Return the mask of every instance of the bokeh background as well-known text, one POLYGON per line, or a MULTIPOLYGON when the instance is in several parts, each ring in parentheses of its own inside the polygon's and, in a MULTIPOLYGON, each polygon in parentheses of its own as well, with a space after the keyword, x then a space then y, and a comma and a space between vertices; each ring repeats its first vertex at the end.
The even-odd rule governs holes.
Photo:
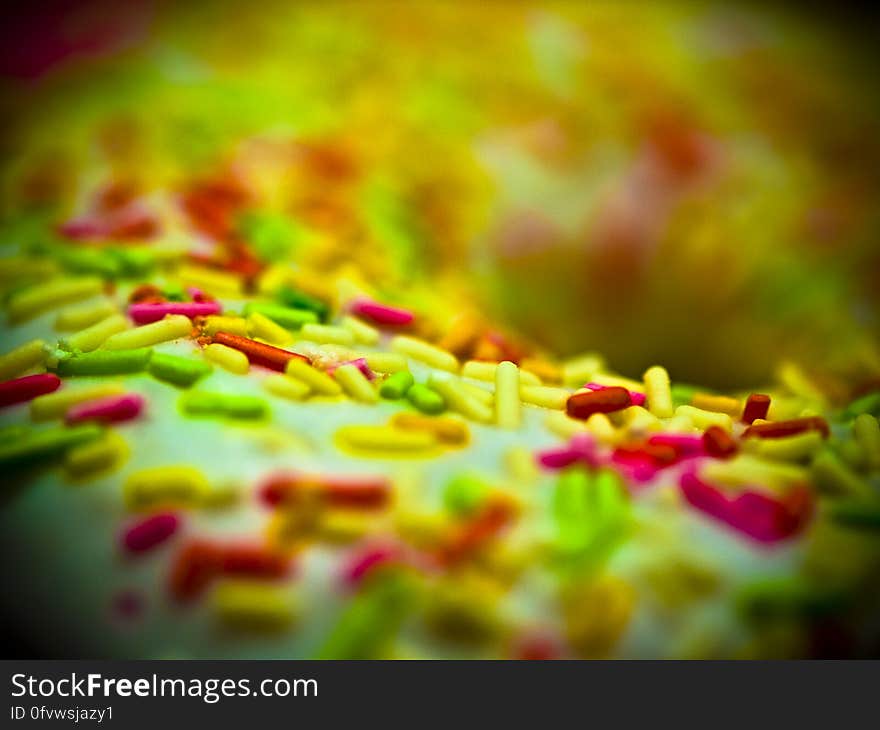
POLYGON ((1 241, 49 247, 81 235, 90 218, 123 208, 140 212, 99 233, 112 244, 196 233, 206 240, 246 241, 267 260, 291 252, 331 278, 343 271, 449 316, 472 313, 562 357, 591 349, 605 354, 612 369, 636 377, 650 364, 663 363, 676 380, 722 388, 757 387, 790 359, 843 398, 880 373, 877 343, 880 272, 880 100, 876 92, 877 22, 843 10, 721 3, 355 2, 108 2, 29 2, 3 11, 0 165, 1 241))

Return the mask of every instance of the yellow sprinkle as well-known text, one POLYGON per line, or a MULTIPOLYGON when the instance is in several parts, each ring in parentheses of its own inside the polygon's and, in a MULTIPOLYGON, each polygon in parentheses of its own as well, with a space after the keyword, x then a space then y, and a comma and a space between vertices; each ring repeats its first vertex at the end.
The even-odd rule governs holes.
POLYGON ((402 355, 395 353, 378 352, 364 355, 367 363, 371 370, 380 373, 392 373, 408 369, 407 359, 402 355))
POLYGON ((567 399, 571 396, 571 392, 565 389, 548 386, 536 386, 522 385, 520 388, 520 396, 523 402, 542 407, 557 410, 565 409, 567 399))
POLYGON ((563 363, 562 370, 563 384, 568 387, 579 387, 593 380, 595 375, 604 367, 604 361, 601 356, 593 353, 588 353, 568 360, 563 363))
POLYGON ((714 395, 703 393, 696 393, 691 400, 691 405, 700 409, 708 411, 726 413, 732 417, 738 417, 742 412, 742 404, 738 399, 726 396, 714 395))
POLYGON ((44 258, 19 257, 0 258, 0 281, 19 282, 24 279, 47 279, 57 273, 58 267, 55 261, 44 258))
POLYGON ((696 429, 691 419, 685 414, 676 413, 673 417, 666 422, 666 428, 669 432, 690 433, 695 431, 696 429))
POLYGON ((240 297, 243 293, 242 282, 240 278, 228 273, 195 266, 182 266, 178 273, 181 283, 185 286, 194 286, 202 289, 216 296, 240 297))
POLYGON ((125 441, 116 432, 110 432, 101 438, 75 447, 67 451, 64 458, 64 467, 69 477, 79 479, 109 471, 119 466, 125 458, 128 450, 125 441))
POLYGON ((295 619, 295 601, 287 588, 253 580, 222 580, 216 586, 212 595, 213 610, 219 621, 228 628, 236 631, 275 632, 287 629, 295 619))
POLYGON ((101 300, 97 302, 69 306, 59 312, 55 321, 55 329, 63 331, 80 330, 90 326, 106 318, 117 311, 116 305, 111 300, 101 300))
POLYGON ((717 425, 728 431, 732 431, 732 420, 730 416, 725 413, 718 413, 704 410, 688 405, 682 405, 675 409, 674 413, 676 417, 681 416, 687 418, 699 429, 704 430, 710 426, 717 425))
POLYGON ((144 511, 162 507, 190 507, 199 505, 209 494, 210 488, 206 478, 199 470, 188 466, 164 466, 144 469, 131 474, 124 484, 123 491, 126 504, 132 511, 144 511))
POLYGON ((16 323, 33 317, 45 311, 71 302, 80 301, 100 294, 103 288, 103 281, 97 277, 83 277, 79 278, 65 278, 53 280, 46 283, 31 287, 12 296, 7 303, 7 314, 10 322, 16 323))
MULTIPOLYGON (((590 381, 606 387, 623 387, 629 390, 640 392, 644 391, 644 383, 627 377, 605 373, 596 373, 590 381)), ((579 385, 583 386, 584 382, 579 385)))
POLYGON ((39 396, 30 402, 30 414, 33 421, 39 422, 63 417, 69 408, 79 403, 124 393, 124 388, 119 384, 110 383, 82 388, 72 388, 65 385, 57 392, 39 396))
POLYGON ((485 384, 485 387, 476 385, 462 380, 455 381, 463 392, 483 404, 494 409, 494 393, 489 389, 494 387, 489 384, 485 384))
POLYGON ((503 361, 496 366, 495 373, 495 421, 500 428, 515 429, 520 426, 522 418, 520 396, 520 371, 516 364, 510 361, 503 361))
POLYGON ((669 376, 666 370, 660 366, 653 366, 644 373, 644 384, 647 406, 651 413, 660 418, 668 418, 673 416, 673 407, 669 376))
POLYGON ((0 380, 7 380, 15 377, 38 365, 42 365, 48 357, 49 352, 46 342, 40 339, 34 339, 12 350, 4 355, 0 356, 0 380))
POLYGON ((380 337, 380 333, 377 329, 350 315, 347 315, 342 318, 342 326, 349 330, 353 335, 355 342, 370 346, 374 346, 378 344, 380 337))
POLYGON ((438 441, 453 445, 463 445, 468 442, 470 433, 466 423, 456 418, 441 416, 428 416, 407 411, 402 411, 395 414, 389 421, 390 425, 403 430, 425 430, 433 434, 438 441))
POLYGON ((853 424, 853 430, 856 441, 863 451, 865 456, 868 467, 873 470, 880 469, 880 425, 877 418, 867 413, 857 416, 853 424))
MULTIPOLYGON (((474 360, 470 360, 463 365, 461 373, 462 376, 484 381, 495 382, 498 363, 474 360)), ((520 382, 525 385, 541 385, 541 380, 534 374, 526 371, 520 370, 520 382)))
POLYGON ((125 331, 128 327, 128 320, 120 314, 116 313, 100 321, 61 340, 61 345, 71 351, 91 352, 101 346, 112 335, 125 331))
POLYGON ((294 339, 291 333, 280 325, 264 315, 258 312, 253 312, 248 319, 250 333, 253 337, 260 338, 271 344, 283 346, 289 344, 294 339))
POLYGON ((222 331, 241 336, 248 337, 248 325, 247 320, 241 317, 213 315, 209 315, 205 320, 203 331, 210 336, 214 336, 217 332, 222 331))
POLYGON ((109 350, 117 350, 143 348, 189 335, 192 329, 192 323, 189 318, 183 315, 167 315, 161 320, 112 335, 103 344, 103 348, 109 350))
POLYGON ((419 453, 433 450, 436 445, 436 439, 432 433, 425 431, 406 431, 387 426, 379 426, 353 425, 340 428, 336 433, 336 438, 349 446, 363 451, 377 453, 387 452, 402 453, 419 453))
POLYGON ((266 377, 263 381, 263 386, 270 392, 278 396, 294 400, 302 400, 309 394, 310 390, 309 386, 303 382, 287 375, 275 374, 266 377))
POLYGON ((563 373, 562 368, 547 360, 540 358, 524 358, 520 363, 521 370, 535 375, 541 382, 545 382, 549 384, 561 384, 563 380, 563 373))
POLYGON ((346 392, 350 396, 356 400, 367 403, 375 403, 380 399, 377 391, 372 384, 360 370, 357 366, 350 364, 346 364, 340 366, 335 369, 334 374, 336 379, 346 392))
POLYGON ((444 377, 432 373, 428 384, 442 395, 450 408, 473 420, 485 423, 491 423, 493 419, 493 411, 491 406, 481 401, 463 387, 464 384, 448 376, 444 377))
POLYGON ((325 373, 313 367, 307 363, 297 358, 293 358, 288 363, 286 367, 286 374, 299 380, 306 384, 315 392, 322 395, 335 396, 342 393, 342 387, 337 381, 325 373))
POLYGON ((749 452, 769 460, 796 461, 802 461, 818 451, 823 442, 822 435, 817 431, 808 431, 803 433, 785 437, 768 439, 760 438, 749 438, 743 440, 743 448, 749 452))
POLYGON ((544 424, 550 431, 564 439, 569 439, 576 434, 586 432, 588 429, 584 421, 568 417, 566 413, 562 411, 552 411, 544 420, 544 424))
POLYGON ((213 343, 203 348, 203 353, 206 359, 215 363, 229 372, 236 374, 246 374, 249 369, 249 362, 245 354, 235 349, 219 343, 213 343))
POLYGON ((649 431, 655 431, 663 429, 663 423, 656 416, 646 409, 640 406, 631 406, 622 410, 623 422, 629 432, 643 433, 649 431))
POLYGON ((732 459, 725 461, 711 460, 703 469, 702 475, 709 481, 732 486, 760 484, 772 489, 783 489, 788 486, 808 480, 808 471, 802 467, 782 462, 773 462, 747 454, 739 454, 732 459))
POLYGON ((312 323, 308 323, 303 325, 299 332, 300 339, 303 339, 318 343, 326 343, 350 346, 354 343, 355 339, 352 331, 343 327, 312 323))
POLYGON ((458 372, 459 366, 457 358, 451 353, 421 340, 403 335, 393 337, 391 341, 391 350, 420 361, 434 368, 454 373, 458 372))
POLYGON ((373 531, 376 526, 377 520, 375 515, 354 510, 331 509, 323 511, 318 528, 318 537, 333 543, 348 543, 356 541, 373 531))

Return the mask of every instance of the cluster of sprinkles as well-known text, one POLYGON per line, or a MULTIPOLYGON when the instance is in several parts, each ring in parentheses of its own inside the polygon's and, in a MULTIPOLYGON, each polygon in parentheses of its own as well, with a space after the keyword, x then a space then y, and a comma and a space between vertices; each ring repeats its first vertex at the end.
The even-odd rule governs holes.
MULTIPOLYGON (((61 467, 67 480, 79 484, 111 477, 126 517, 107 547, 144 561, 165 547, 164 593, 182 609, 206 601, 225 629, 245 633, 292 632, 309 597, 289 590, 308 551, 319 545, 332 549, 338 570, 324 580, 337 583, 346 600, 334 626, 313 642, 315 656, 357 658, 398 655, 394 641, 413 622, 437 641, 485 648, 489 654, 526 658, 611 656, 637 611, 636 585, 611 571, 612 559, 638 538, 640 501, 653 499, 697 524, 757 550, 785 549, 822 523, 861 534, 880 530, 880 390, 876 383, 834 408, 804 373, 789 365, 783 383, 765 392, 721 394, 674 383, 663 366, 651 366, 638 381, 613 373, 595 353, 559 361, 466 316, 439 325, 423 312, 342 278, 336 290, 296 261, 270 262, 224 229, 225 212, 237 199, 203 186, 184 195, 183 207, 195 226, 217 238, 215 255, 139 247, 138 266, 108 271, 102 264, 100 236, 121 237, 115 224, 72 220, 59 228, 73 254, 60 257, 29 252, 0 261, 6 292, 4 303, 9 338, 39 318, 58 333, 11 347, 0 356, 0 407, 9 417, 0 434, 0 466, 25 482, 33 472, 61 467), (126 436, 133 423, 188 430, 163 420, 142 388, 144 376, 178 391, 177 406, 182 416, 279 432, 278 410, 309 407, 316 422, 343 408, 346 416, 323 447, 357 471, 303 469, 291 453, 284 469, 254 474, 249 484, 237 489, 214 483, 198 468, 150 454, 151 467, 129 470, 127 463, 139 440, 126 436), (405 488, 394 464, 465 463, 495 439, 504 443, 504 457, 491 473, 459 467, 434 503, 418 485, 405 488), (264 528, 245 539, 222 538, 191 526, 187 514, 205 509, 231 509, 248 503, 262 510, 264 528), (502 608, 503 598, 536 573, 551 578, 551 599, 538 624, 502 608), (237 386, 257 382, 262 392, 237 386)), ((741 586, 738 604, 745 617, 780 616, 809 629, 848 600, 804 570, 789 581, 741 586)), ((658 580, 655 592, 714 591, 719 571, 691 564, 658 580)), ((158 230, 158 221, 136 220, 138 236, 158 230)), ((128 593, 125 606, 144 603, 128 593)))

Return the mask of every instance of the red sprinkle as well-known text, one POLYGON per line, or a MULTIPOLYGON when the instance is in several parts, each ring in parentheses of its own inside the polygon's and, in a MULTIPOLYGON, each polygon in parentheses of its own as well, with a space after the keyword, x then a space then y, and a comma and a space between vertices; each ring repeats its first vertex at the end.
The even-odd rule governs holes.
POLYGON ((47 373, 22 377, 16 379, 0 382, 0 407, 12 405, 28 401, 38 396, 53 392, 60 386, 61 381, 56 375, 47 373))
POLYGON ((617 411, 632 405, 630 393, 626 388, 614 386, 599 390, 578 392, 569 397, 566 404, 567 414, 571 417, 585 420, 596 413, 608 413, 617 411))
POLYGON ((461 527, 441 548, 438 557, 440 563, 448 565, 457 563, 471 554, 488 542, 514 519, 514 509, 512 504, 503 499, 496 499, 489 502, 477 516, 461 527))
POLYGON ((293 359, 300 359, 310 364, 310 359, 302 355, 230 333, 221 331, 216 333, 213 338, 213 342, 226 345, 244 353, 251 364, 263 366, 280 372, 284 372, 289 361, 293 359))
POLYGON ((177 530, 180 524, 178 517, 173 512, 149 517, 135 524, 126 530, 122 537, 122 545, 129 553, 141 553, 152 549, 172 536, 177 530))
POLYGON ((103 423, 112 423, 121 422, 133 419, 140 415, 143 409, 144 401, 143 397, 137 394, 127 394, 120 396, 112 396, 79 404, 72 407, 67 411, 65 419, 68 424, 73 424, 88 421, 97 421, 103 423))
MULTIPOLYGON (((630 390, 629 392, 632 403, 632 405, 640 406, 644 406, 646 401, 646 397, 644 393, 630 390)), ((592 382, 584 384, 584 387, 593 391, 603 390, 611 386, 604 386, 600 384, 592 382)))
POLYGON ((743 437, 780 438, 797 434, 812 430, 817 430, 821 432, 824 438, 828 438, 830 431, 826 420, 822 417, 814 416, 782 421, 777 421, 752 425, 744 431, 743 437))
POLYGON ((766 419, 767 417, 771 400, 769 395, 752 393, 749 397, 744 407, 742 418, 742 422, 746 424, 751 425, 755 419, 766 419))
POLYGON ((737 452, 738 448, 736 441, 726 430, 716 425, 712 425, 704 432, 702 442, 706 453, 717 458, 724 459, 732 457, 737 452))
POLYGON ((262 499, 267 505, 274 507, 286 504, 294 504, 310 492, 318 495, 331 506, 370 509, 384 507, 389 501, 391 490, 388 480, 382 476, 350 476, 314 475, 290 473, 275 476, 266 481, 260 491, 262 499))

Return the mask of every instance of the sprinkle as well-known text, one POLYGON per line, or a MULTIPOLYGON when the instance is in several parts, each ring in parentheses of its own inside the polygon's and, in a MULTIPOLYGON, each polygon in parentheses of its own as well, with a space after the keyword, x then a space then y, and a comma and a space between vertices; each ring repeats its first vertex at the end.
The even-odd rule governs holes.
POLYGON ((283 473, 271 477, 260 487, 260 495, 263 502, 272 507, 295 505, 315 495, 319 496, 328 506, 364 509, 382 509, 390 502, 391 486, 385 476, 355 475, 336 475, 293 473, 283 473))
POLYGON ((194 416, 223 416, 235 419, 259 419, 268 415, 269 409, 265 401, 258 397, 249 395, 236 395, 220 393, 213 393, 201 391, 191 391, 182 396, 180 402, 181 408, 186 414, 194 416))
POLYGON ((841 414, 844 419, 852 419, 863 413, 871 413, 875 415, 880 415, 880 391, 871 393, 851 401, 841 414))
POLYGON ((300 360, 307 363, 308 358, 293 352, 274 347, 248 338, 221 331, 216 333, 213 338, 214 342, 228 346, 244 353, 251 364, 258 365, 281 372, 284 372, 290 360, 300 360))
POLYGON ((523 374, 527 373, 533 375, 541 381, 551 384, 562 384, 563 380, 563 373, 560 367, 547 360, 536 358, 523 358, 519 364, 523 374))
POLYGON ((43 364, 49 355, 47 345, 42 339, 35 339, 20 346, 0 357, 0 379, 5 380, 15 377, 35 366, 43 364))
POLYGON ((434 368, 455 373, 459 368, 458 360, 450 353, 421 340, 401 335, 393 337, 390 344, 392 350, 399 353, 420 361, 434 368))
POLYGON ((306 324, 301 328, 300 333, 301 338, 318 343, 323 343, 344 345, 348 346, 354 344, 354 336, 350 330, 343 327, 319 324, 306 324))
POLYGON ((202 351, 205 358, 221 367, 229 372, 236 374, 246 374, 249 369, 249 363, 245 354, 240 351, 219 343, 213 343, 206 346, 202 351))
POLYGON ((790 461, 802 461, 818 452, 821 447, 823 439, 819 432, 812 430, 789 436, 769 439, 757 438, 747 439, 743 442, 744 446, 749 452, 766 459, 790 461))
POLYGON ((686 418, 699 429, 705 429, 713 425, 717 425, 727 431, 732 431, 732 421, 729 415, 725 413, 718 413, 704 410, 688 405, 680 405, 675 410, 675 416, 686 418))
POLYGON ((112 335, 103 344, 103 348, 107 350, 125 350, 146 347, 187 336, 192 332, 192 322, 186 317, 182 315, 169 315, 162 320, 112 335))
MULTIPOLYGON (((611 422, 607 415, 603 413, 593 413, 587 420, 585 425, 589 432, 600 442, 606 444, 613 444, 619 441, 620 435, 611 422)), ((565 416, 569 422, 574 420, 565 416)), ((579 424, 584 422, 576 421, 579 424)))
POLYGON ((873 470, 880 469, 880 425, 877 418, 867 413, 864 413, 857 416, 853 424, 853 433, 857 442, 863 449, 867 459, 868 467, 873 470))
POLYGON ((648 408, 655 416, 662 418, 670 418, 673 414, 673 407, 669 376, 666 370, 660 366, 652 366, 645 372, 643 377, 648 408))
POLYGON ((240 317, 226 316, 210 316, 206 318, 203 330, 208 336, 213 336, 220 332, 227 332, 242 337, 247 337, 248 333, 248 323, 246 319, 240 317))
POLYGON ((335 378, 342 386, 346 393, 356 400, 367 403, 373 403, 378 401, 378 394, 370 382, 356 366, 347 364, 348 365, 342 365, 335 369, 335 378))
POLYGON ((259 314, 287 330, 299 330, 303 325, 319 322, 319 316, 313 311, 300 308, 292 308, 270 303, 250 302, 244 308, 245 315, 259 314))
POLYGON ((385 305, 366 299, 361 299, 354 302, 350 309, 353 314, 369 320, 381 326, 408 326, 414 321, 414 315, 410 311, 385 305))
POLYGON ((526 403, 554 410, 561 410, 565 409, 567 400, 571 396, 571 392, 565 389, 550 386, 532 385, 521 385, 519 391, 521 400, 526 403))
POLYGON ((759 484, 774 490, 783 490, 808 480, 808 470, 796 465, 770 461, 742 453, 729 460, 711 460, 702 469, 702 474, 712 481, 732 486, 759 484))
POLYGON ((704 433, 702 439, 704 449, 706 453, 717 458, 725 459, 733 456, 738 450, 737 444, 729 432, 716 425, 711 425, 704 433))
POLYGON ((599 466, 595 451, 595 441, 591 433, 579 432, 572 436, 567 446, 540 451, 536 456, 537 462, 542 466, 548 469, 562 469, 578 463, 583 463, 590 467, 599 466))
POLYGON ((289 307, 301 310, 309 310, 315 313, 318 319, 322 321, 326 319, 329 313, 329 308, 327 304, 319 299, 304 292, 296 289, 288 285, 283 285, 277 293, 278 298, 289 307))
POLYGON ((381 352, 377 353, 371 353, 364 356, 369 367, 374 371, 381 373, 393 373, 408 369, 408 364, 405 356, 395 353, 390 353, 381 352))
POLYGON ((66 423, 71 424, 93 421, 106 424, 126 421, 139 417, 145 403, 143 397, 137 394, 127 394, 129 395, 113 396, 78 404, 70 408, 65 417, 66 423))
POLYGON ((295 605, 292 597, 287 590, 255 580, 224 580, 217 585, 211 597, 213 609, 219 621, 230 630, 263 633, 273 633, 287 629, 295 620, 295 605))
MULTIPOLYGON (((456 385, 467 395, 480 403, 485 405, 494 410, 494 394, 488 388, 493 386, 484 387, 478 386, 461 379, 455 379, 456 385)), ((443 377, 438 374, 437 377, 443 377)))
POLYGON ((477 511, 489 493, 489 488, 480 478, 472 474, 464 473, 454 476, 446 485, 443 492, 443 504, 453 514, 459 516, 469 516, 477 511))
MULTIPOLYGON (((631 390, 629 392, 632 404, 636 406, 645 406, 646 398, 642 392, 631 390)), ((584 385, 585 389, 594 390, 601 390, 611 386, 607 385, 603 385, 595 382, 589 382, 584 385)))
POLYGON ((562 374, 563 384, 568 387, 576 387, 585 382, 591 381, 594 377, 604 366, 604 362, 600 355, 592 353, 588 353, 568 360, 562 364, 562 374))
POLYGON ((424 384, 416 383, 411 386, 406 393, 406 397, 413 406, 423 413, 434 415, 441 413, 445 410, 446 404, 441 394, 424 384))
POLYGON ((816 430, 821 432, 824 438, 829 438, 829 427, 824 418, 814 416, 781 421, 776 421, 750 425, 743 433, 743 438, 753 437, 770 438, 778 438, 792 435, 809 430, 816 430))
MULTIPOLYGON (((484 381, 494 382, 496 378, 496 374, 498 363, 484 361, 470 360, 464 363, 461 373, 462 376, 484 381)), ((520 370, 520 382, 525 385, 541 386, 541 382, 539 378, 531 373, 520 370)))
POLYGON ((95 277, 81 277, 83 278, 56 279, 40 285, 34 286, 12 295, 7 303, 7 314, 10 322, 17 323, 33 317, 45 311, 64 304, 86 299, 101 293, 104 285, 102 279, 95 277))
POLYGON ((242 282, 239 277, 231 274, 202 267, 188 266, 182 266, 178 273, 180 281, 186 286, 194 286, 217 295, 226 295, 239 298, 242 294, 242 282))
POLYGON ((754 394, 750 394, 744 407, 741 420, 744 424, 751 425, 757 419, 766 419, 771 401, 770 396, 765 394, 754 394))
POLYGON ((218 315, 221 311, 221 304, 215 301, 201 302, 177 302, 146 303, 138 303, 130 305, 128 309, 128 315, 138 325, 148 324, 161 320, 167 315, 181 315, 191 318, 218 315))
POLYGON ((117 433, 109 432, 102 437, 86 443, 73 447, 66 452, 64 459, 64 467, 69 477, 76 479, 82 478, 113 469, 121 464, 127 453, 127 444, 117 433))
POLYGON ((663 427, 663 423, 649 411, 641 406, 634 405, 613 414, 612 418, 619 417, 622 423, 630 433, 642 433, 650 431, 660 431, 663 427))
POLYGON ((105 351, 101 350, 78 354, 64 353, 58 360, 54 369, 61 377, 125 374, 140 372, 146 368, 152 354, 152 350, 147 348, 140 349, 105 351))
POLYGON ((738 399, 730 397, 703 393, 697 393, 693 395, 690 405, 708 411, 725 413, 735 418, 741 414, 742 410, 742 404, 738 399))
POLYGON ((398 400, 406 396, 407 392, 413 385, 414 379, 411 373, 404 370, 393 374, 386 379, 380 387, 379 392, 382 397, 391 400, 398 400))
POLYGON ((336 433, 336 438, 351 447, 370 453, 419 453, 432 450, 437 443, 433 433, 425 431, 405 431, 394 427, 382 426, 357 426, 353 425, 340 428, 336 433))
POLYGON ((31 401, 30 408, 31 419, 36 422, 45 421, 64 416, 69 409, 76 404, 109 396, 122 394, 124 391, 122 386, 117 384, 106 384, 81 388, 70 388, 66 386, 58 392, 40 396, 31 401))
POLYGON ((130 474, 123 486, 123 494, 128 508, 133 511, 150 511, 162 508, 192 507, 200 505, 210 491, 207 480, 201 472, 193 467, 185 466, 163 466, 144 469, 130 474))
POLYGON ((579 391, 570 396, 566 402, 566 412, 571 417, 585 420, 595 413, 609 413, 623 409, 631 405, 631 398, 627 389, 619 386, 614 386, 595 391, 579 391))
POLYGON ((56 428, 30 432, 19 438, 0 444, 0 466, 9 467, 15 467, 44 460, 58 455, 72 447, 98 438, 104 432, 99 426, 91 424, 72 427, 56 428))
POLYGON ((330 376, 307 363, 302 360, 296 359, 292 359, 287 365, 286 374, 304 383, 317 393, 322 395, 335 396, 342 394, 342 386, 330 376))
POLYGON ((65 338, 60 340, 60 346, 71 351, 90 352, 97 349, 111 336, 127 330, 129 326, 127 320, 121 314, 115 313, 102 320, 65 338))
POLYGON ((479 400, 472 393, 463 387, 463 383, 448 376, 440 376, 432 373, 429 380, 429 385, 443 397, 448 407, 460 413, 469 419, 489 424, 494 420, 494 414, 492 408, 479 400))
POLYGON ((378 330, 350 315, 345 315, 341 320, 342 326, 349 330, 352 334, 356 343, 370 346, 374 346, 378 344, 380 339, 380 334, 378 330))
POLYGON ((275 374, 267 377, 262 381, 263 387, 274 395, 292 400, 303 400, 312 390, 306 383, 291 376, 282 374, 275 374))
POLYGON ((880 505, 874 500, 863 500, 837 499, 832 502, 829 511, 831 518, 841 524, 851 527, 874 530, 880 529, 880 505))
POLYGON ((61 381, 57 376, 48 373, 22 377, 17 379, 0 382, 0 408, 29 401, 39 396, 53 392, 59 388, 61 381))
POLYGON ((149 362, 147 369, 152 376, 162 381, 185 387, 189 387, 201 378, 210 374, 212 370, 211 366, 201 361, 162 353, 154 353, 149 362))
POLYGON ((121 545, 125 551, 136 554, 149 551, 172 537, 180 525, 180 519, 173 513, 163 513, 148 517, 134 524, 125 530, 120 539, 121 545))
POLYGON ((467 444, 470 435, 467 424, 455 418, 447 417, 428 417, 408 412, 400 412, 391 417, 390 424, 398 429, 407 430, 413 429, 429 431, 440 442, 452 445, 461 446, 467 444))
POLYGON ((294 338, 292 334, 286 329, 262 314, 258 312, 254 312, 249 315, 248 319, 249 333, 254 337, 256 337, 275 345, 283 346, 292 342, 294 338))
POLYGON ((337 368, 342 365, 351 365, 357 367, 364 376, 371 381, 375 380, 376 376, 369 367, 364 357, 360 357, 335 364, 327 369, 328 374, 334 373, 337 368))
POLYGON ((520 396, 520 371, 516 364, 510 361, 503 361, 497 365, 495 372, 495 419, 498 426, 507 429, 517 429, 521 424, 522 418, 520 396))
POLYGON ((704 454, 704 449, 703 438, 697 435, 665 432, 653 434, 648 438, 648 443, 652 445, 665 446, 671 446, 681 456, 694 456, 704 454))
POLYGON ((815 457, 811 465, 810 472, 815 482, 821 490, 833 495, 839 495, 870 499, 876 499, 876 492, 867 481, 858 476, 846 466, 829 450, 824 450, 815 457))
POLYGON ((87 303, 69 306, 61 310, 58 314, 55 321, 55 329, 60 331, 81 330, 106 318, 117 311, 116 305, 108 300, 102 300, 95 303, 87 303))

